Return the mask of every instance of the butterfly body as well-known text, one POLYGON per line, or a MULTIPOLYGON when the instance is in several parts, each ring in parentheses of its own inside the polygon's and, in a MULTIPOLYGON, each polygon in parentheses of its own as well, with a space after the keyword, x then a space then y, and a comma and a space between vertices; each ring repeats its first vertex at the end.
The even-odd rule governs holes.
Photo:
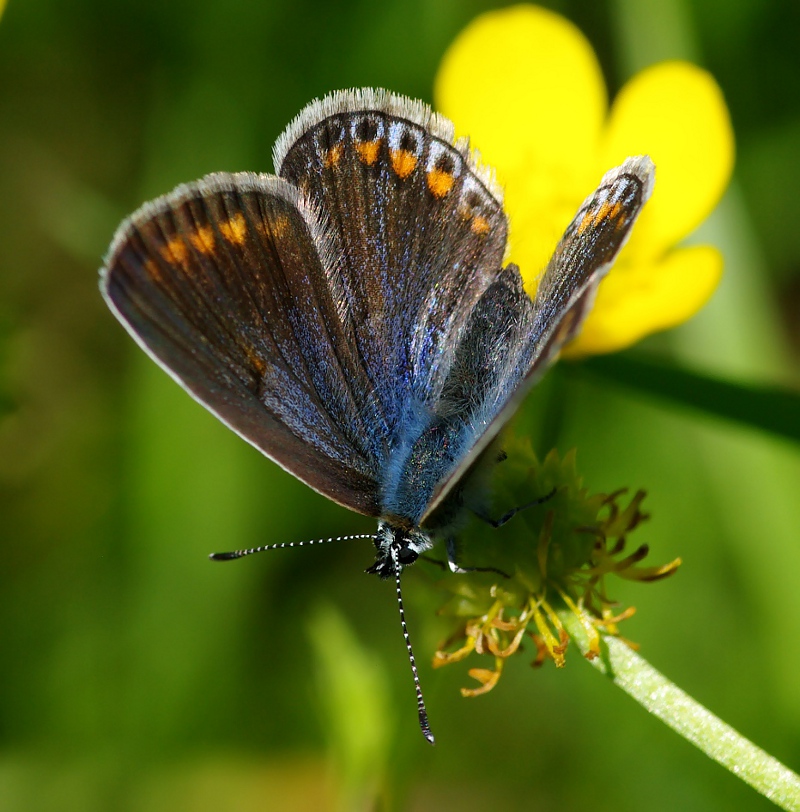
POLYGON ((377 518, 376 561, 369 571, 388 579, 415 560, 458 516, 465 487, 496 435, 564 343, 580 328, 601 277, 607 272, 651 190, 654 172, 648 158, 634 158, 607 174, 568 227, 531 299, 514 264, 504 266, 509 230, 500 188, 463 139, 455 141, 453 125, 422 104, 377 89, 338 92, 310 104, 289 126, 274 147, 275 175, 216 173, 145 205, 122 224, 110 247, 100 287, 109 306, 140 346, 192 395, 243 438, 320 493, 353 510, 377 518))

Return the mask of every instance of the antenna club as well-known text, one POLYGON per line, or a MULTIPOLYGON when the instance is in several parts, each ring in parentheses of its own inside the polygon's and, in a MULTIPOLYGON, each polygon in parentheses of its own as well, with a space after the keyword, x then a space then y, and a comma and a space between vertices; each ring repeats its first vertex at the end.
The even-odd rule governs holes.
POLYGON ((209 559, 213 561, 225 561, 237 559, 243 555, 243 551, 231 551, 233 552, 217 553, 213 553, 209 555, 209 559))
POLYGON ((435 739, 430 728, 427 715, 423 709, 419 714, 419 724, 424 737, 431 745, 435 745, 435 739))

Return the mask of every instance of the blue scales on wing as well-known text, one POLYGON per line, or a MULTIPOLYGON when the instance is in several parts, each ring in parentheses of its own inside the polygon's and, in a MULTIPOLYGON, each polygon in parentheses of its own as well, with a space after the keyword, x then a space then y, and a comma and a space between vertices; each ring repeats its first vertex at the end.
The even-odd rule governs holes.
POLYGON ((145 205, 118 229, 100 281, 105 298, 139 344, 190 393, 250 443, 319 492, 351 509, 407 527, 423 525, 492 439, 529 386, 582 321, 597 284, 622 244, 649 190, 652 170, 634 161, 607 176, 573 221, 543 276, 535 300, 528 297, 516 266, 503 267, 508 228, 498 187, 462 141, 454 141, 452 125, 420 103, 381 91, 346 91, 308 105, 275 145, 276 176, 214 174, 145 205))
POLYGON ((382 423, 372 426, 375 456, 381 459, 380 515, 398 527, 431 524, 436 508, 475 462, 564 343, 575 334, 591 305, 598 282, 611 266, 649 192, 653 174, 648 159, 634 159, 608 175, 575 216, 544 273, 534 300, 526 293, 517 267, 502 268, 508 232, 500 191, 463 141, 454 143, 452 125, 421 104, 377 91, 336 94, 306 108, 276 145, 276 169, 323 210, 343 262, 337 269, 343 321, 352 325, 356 349, 380 404, 382 423))
POLYGON ((519 271, 513 264, 506 267, 475 306, 456 350, 434 419, 424 426, 401 466, 394 490, 392 509, 402 516, 413 510, 417 524, 435 526, 437 508, 465 477, 566 342, 575 336, 592 306, 597 287, 611 267, 652 189, 655 171, 649 157, 630 158, 604 176, 598 188, 584 202, 563 235, 540 279, 533 300, 525 291, 519 271))
MULTIPOLYGON (((393 494, 406 475, 405 458, 427 426, 437 420, 437 409, 472 310, 501 271, 508 231, 500 191, 489 172, 479 166, 466 141, 454 142, 452 123, 432 113, 426 105, 379 91, 364 91, 330 96, 304 110, 276 145, 275 168, 323 212, 341 264, 332 269, 343 297, 340 309, 342 321, 352 325, 356 350, 381 407, 381 421, 373 426, 374 455, 381 460, 382 472, 381 515, 395 514, 393 494)), ((402 519, 414 521, 414 513, 404 512, 402 519)))

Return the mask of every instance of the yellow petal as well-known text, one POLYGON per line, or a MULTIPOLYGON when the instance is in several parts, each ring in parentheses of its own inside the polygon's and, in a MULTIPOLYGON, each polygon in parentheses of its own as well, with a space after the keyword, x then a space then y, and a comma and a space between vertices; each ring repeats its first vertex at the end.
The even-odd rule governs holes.
POLYGON ((548 172, 552 166, 569 168, 571 162, 582 163, 596 158, 597 141, 606 111, 606 95, 602 74, 591 46, 578 29, 563 17, 533 5, 521 5, 480 15, 461 32, 444 56, 435 83, 436 108, 454 121, 459 134, 468 135, 487 161, 497 169, 501 182, 507 183, 514 173, 537 171, 542 164, 548 172))
POLYGON ((626 156, 645 153, 650 155, 656 166, 656 181, 653 195, 634 230, 631 242, 632 250, 654 257, 690 233, 713 209, 727 186, 733 166, 734 142, 729 115, 720 88, 710 74, 692 64, 674 61, 655 65, 637 74, 622 89, 613 104, 602 154, 604 167, 617 166, 626 156))
MULTIPOLYGON (((535 291, 536 285, 566 228, 573 218, 582 199, 580 194, 558 195, 550 188, 552 184, 543 182, 542 173, 532 173, 526 176, 516 177, 506 184, 505 207, 509 215, 509 260, 519 266, 527 289, 532 296, 535 291)), ((564 181, 562 187, 569 185, 564 181)))
POLYGON ((615 267, 601 284, 594 308, 587 319, 581 334, 569 345, 563 355, 572 357, 616 351, 629 346, 650 333, 676 326, 694 315, 708 300, 719 282, 722 270, 722 256, 715 248, 708 246, 697 246, 672 251, 662 261, 651 264, 622 265, 615 267))

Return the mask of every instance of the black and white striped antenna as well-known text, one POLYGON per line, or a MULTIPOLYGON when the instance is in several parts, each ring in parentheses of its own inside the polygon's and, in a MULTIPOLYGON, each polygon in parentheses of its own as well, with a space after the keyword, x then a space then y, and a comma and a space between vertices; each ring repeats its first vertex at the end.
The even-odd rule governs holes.
POLYGON ((426 740, 431 744, 435 743, 434 737, 431 731, 427 713, 422 693, 420 681, 406 622, 402 598, 400 577, 401 569, 398 559, 397 548, 392 544, 390 551, 395 574, 396 592, 402 630, 412 671, 416 695, 420 728, 426 740))
POLYGON ((319 539, 296 542, 285 542, 234 551, 210 554, 209 559, 216 561, 227 561, 237 559, 257 553, 278 549, 286 549, 296 547, 308 546, 333 542, 355 540, 369 539, 374 540, 374 534, 356 534, 323 539, 319 539))
MULTIPOLYGON (((406 622, 402 598, 400 577, 401 571, 396 546, 389 548, 395 575, 396 593, 402 631, 412 671, 417 703, 419 723, 422 732, 426 740, 431 744, 435 743, 434 737, 431 731, 421 688, 419 676, 406 622)), ((239 559, 253 554, 278 549, 285 549, 341 541, 375 539, 374 534, 355 534, 343 536, 297 542, 285 542, 234 551, 210 554, 209 559, 216 561, 227 561, 239 559)))

